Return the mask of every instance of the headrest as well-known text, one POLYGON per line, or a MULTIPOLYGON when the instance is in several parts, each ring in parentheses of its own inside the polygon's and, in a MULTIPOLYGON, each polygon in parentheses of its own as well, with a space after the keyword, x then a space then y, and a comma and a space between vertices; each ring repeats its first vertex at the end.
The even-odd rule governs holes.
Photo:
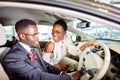
POLYGON ((5 32, 2 25, 0 23, 0 46, 5 44, 6 42, 6 37, 5 32))

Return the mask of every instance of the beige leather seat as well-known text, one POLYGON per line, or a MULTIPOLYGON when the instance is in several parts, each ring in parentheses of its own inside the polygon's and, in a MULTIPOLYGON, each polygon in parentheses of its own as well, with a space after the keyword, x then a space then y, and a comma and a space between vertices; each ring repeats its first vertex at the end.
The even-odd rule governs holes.
MULTIPOLYGON (((9 79, 1 64, 1 62, 4 56, 7 52, 9 49, 10 48, 4 47, 0 47, 0 80, 9 80, 9 79)), ((2 25, 0 23, 0 46, 5 44, 6 42, 6 38, 4 30, 2 25)))

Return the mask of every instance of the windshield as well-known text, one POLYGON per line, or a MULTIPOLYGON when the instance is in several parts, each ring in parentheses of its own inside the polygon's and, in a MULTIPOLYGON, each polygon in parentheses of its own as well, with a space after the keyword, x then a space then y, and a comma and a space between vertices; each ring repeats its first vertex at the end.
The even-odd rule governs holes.
POLYGON ((120 30, 116 29, 117 28, 113 28, 109 26, 102 24, 94 22, 91 22, 89 27, 83 28, 84 29, 79 29, 80 31, 84 33, 97 39, 103 39, 116 40, 120 40, 120 30))
POLYGON ((99 2, 108 4, 118 7, 120 7, 120 0, 92 0, 96 2, 99 1, 99 2))

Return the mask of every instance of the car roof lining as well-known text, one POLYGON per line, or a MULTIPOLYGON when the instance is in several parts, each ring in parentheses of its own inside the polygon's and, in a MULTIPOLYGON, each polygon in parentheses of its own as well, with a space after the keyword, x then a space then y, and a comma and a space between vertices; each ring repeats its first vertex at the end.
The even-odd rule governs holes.
MULTIPOLYGON (((92 16, 88 14, 83 13, 78 11, 79 12, 71 10, 57 7, 43 5, 29 4, 25 3, 11 2, 1 2, 0 5, 0 7, 4 8, 7 7, 23 8, 28 9, 33 9, 42 11, 47 12, 49 12, 49 14, 54 14, 53 16, 56 16, 55 14, 56 14, 57 13, 57 17, 61 17, 62 16, 58 16, 58 14, 63 14, 67 16, 69 16, 72 18, 73 16, 73 18, 76 17, 80 16, 84 18, 88 18, 86 19, 91 20, 91 17, 93 21, 96 21, 102 23, 100 22, 105 23, 109 25, 114 26, 119 28, 119 24, 117 24, 111 21, 107 21, 101 18, 95 17, 97 16, 92 16), (69 14, 67 13, 72 13, 72 16, 71 14, 67 15, 69 14)), ((50 21, 54 21, 53 22, 49 22, 52 23, 55 21, 56 21, 54 18, 56 17, 52 18, 54 19, 50 21)), ((42 21, 40 20, 38 21, 36 22, 38 22, 42 21)))

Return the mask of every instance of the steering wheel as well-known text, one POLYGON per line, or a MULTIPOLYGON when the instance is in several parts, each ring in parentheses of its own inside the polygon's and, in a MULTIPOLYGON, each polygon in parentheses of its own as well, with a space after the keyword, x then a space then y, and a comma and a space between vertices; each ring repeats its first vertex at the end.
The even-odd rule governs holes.
POLYGON ((108 47, 102 42, 98 41, 97 46, 98 47, 89 47, 84 50, 80 55, 79 57, 78 70, 82 69, 84 74, 80 79, 81 80, 98 80, 102 79, 105 74, 107 71, 109 67, 110 61, 110 52, 108 47))

